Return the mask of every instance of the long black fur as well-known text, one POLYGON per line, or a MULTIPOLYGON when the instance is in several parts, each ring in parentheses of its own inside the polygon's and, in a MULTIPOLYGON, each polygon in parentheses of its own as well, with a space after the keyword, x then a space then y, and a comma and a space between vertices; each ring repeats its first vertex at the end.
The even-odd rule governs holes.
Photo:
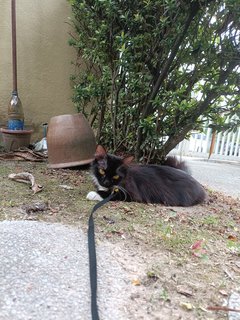
POLYGON ((97 150, 96 157, 92 164, 92 171, 98 194, 103 198, 107 197, 111 193, 113 189, 117 187, 119 191, 116 196, 116 200, 131 201, 145 203, 161 203, 167 206, 192 206, 203 202, 206 198, 206 194, 202 186, 188 173, 188 169, 185 163, 177 160, 176 158, 168 157, 163 165, 148 165, 132 164, 130 158, 123 158, 108 154, 105 152, 103 147, 99 146, 97 150))

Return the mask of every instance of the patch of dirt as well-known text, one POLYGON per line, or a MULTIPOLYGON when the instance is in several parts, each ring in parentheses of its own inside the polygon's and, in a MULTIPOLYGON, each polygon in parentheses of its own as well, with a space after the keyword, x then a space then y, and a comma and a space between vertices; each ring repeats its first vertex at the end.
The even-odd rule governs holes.
MULTIPOLYGON (((112 254, 121 266, 128 272, 130 288, 131 301, 125 307, 130 319, 159 319, 164 320, 189 319, 228 319, 228 312, 223 310, 207 310, 211 307, 227 305, 230 294, 235 291, 239 291, 240 275, 240 216, 239 201, 215 192, 209 191, 209 200, 204 204, 188 208, 172 207, 165 207, 161 205, 147 205, 134 203, 112 202, 99 210, 95 216, 95 224, 96 239, 111 247, 112 254)), ((93 203, 85 199, 87 193, 93 189, 92 183, 87 170, 61 169, 56 170, 48 169, 45 163, 34 163, 22 161, 0 161, 0 220, 35 220, 75 225, 80 226, 86 233, 88 219, 93 203), (43 190, 35 194, 28 185, 7 179, 10 173, 30 172, 35 178, 36 183, 43 186, 43 190)))

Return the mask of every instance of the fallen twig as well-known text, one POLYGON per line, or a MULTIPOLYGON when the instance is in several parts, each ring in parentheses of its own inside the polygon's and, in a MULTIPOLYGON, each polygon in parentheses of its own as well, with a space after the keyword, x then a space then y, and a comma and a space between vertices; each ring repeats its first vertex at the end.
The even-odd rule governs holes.
POLYGON ((211 306, 207 307, 207 310, 218 311, 223 311, 230 312, 228 311, 235 312, 240 312, 240 309, 235 309, 222 306, 211 306))

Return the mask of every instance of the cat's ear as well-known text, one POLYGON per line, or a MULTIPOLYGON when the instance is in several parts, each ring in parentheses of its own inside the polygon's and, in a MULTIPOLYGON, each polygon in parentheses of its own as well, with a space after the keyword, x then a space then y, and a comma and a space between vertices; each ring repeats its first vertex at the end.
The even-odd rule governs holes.
POLYGON ((101 159, 106 157, 107 153, 106 149, 102 146, 101 145, 97 145, 96 151, 95 154, 95 159, 101 159))
POLYGON ((127 165, 131 164, 134 159, 134 156, 128 156, 123 159, 123 164, 127 165))
POLYGON ((102 168, 102 169, 106 170, 107 166, 107 152, 105 148, 103 146, 99 145, 98 145, 96 149, 95 156, 95 160, 97 161, 98 167, 102 168))

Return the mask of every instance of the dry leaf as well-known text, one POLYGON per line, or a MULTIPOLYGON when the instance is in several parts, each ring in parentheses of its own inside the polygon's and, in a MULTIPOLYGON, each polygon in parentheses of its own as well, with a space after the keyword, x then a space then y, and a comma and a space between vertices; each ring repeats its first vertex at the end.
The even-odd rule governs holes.
POLYGON ((219 290, 219 293, 224 296, 228 296, 228 293, 224 290, 219 290))
POLYGON ((105 216, 103 216, 103 218, 106 222, 107 221, 108 224, 113 224, 116 222, 114 220, 109 218, 105 216))
POLYGON ((230 235, 228 236, 228 240, 235 242, 239 241, 238 240, 236 236, 230 235))
POLYGON ((177 287, 177 291, 180 295, 181 294, 187 297, 191 297, 193 294, 192 290, 183 286, 179 286, 177 287))
POLYGON ((190 311, 193 310, 193 305, 190 303, 181 302, 180 305, 183 309, 190 311))
POLYGON ((193 250, 197 250, 202 248, 202 245, 204 240, 199 240, 195 242, 190 248, 193 250))
POLYGON ((22 206, 22 209, 28 214, 39 212, 43 212, 49 210, 49 206, 48 202, 36 202, 38 203, 34 203, 27 205, 22 206))
POLYGON ((140 280, 138 279, 133 279, 131 283, 135 286, 140 286, 141 284, 140 280))
POLYGON ((33 193, 35 194, 41 191, 42 191, 43 187, 43 186, 35 184, 32 186, 33 193))
POLYGON ((60 185, 58 186, 66 190, 74 190, 74 188, 70 186, 66 185, 60 185))
POLYGON ((204 247, 205 243, 205 241, 206 240, 202 239, 197 241, 189 248, 192 250, 192 254, 196 257, 201 258, 208 258, 207 253, 206 255, 206 251, 204 247))
POLYGON ((132 209, 126 206, 125 206, 121 209, 126 213, 132 213, 133 212, 132 209))

